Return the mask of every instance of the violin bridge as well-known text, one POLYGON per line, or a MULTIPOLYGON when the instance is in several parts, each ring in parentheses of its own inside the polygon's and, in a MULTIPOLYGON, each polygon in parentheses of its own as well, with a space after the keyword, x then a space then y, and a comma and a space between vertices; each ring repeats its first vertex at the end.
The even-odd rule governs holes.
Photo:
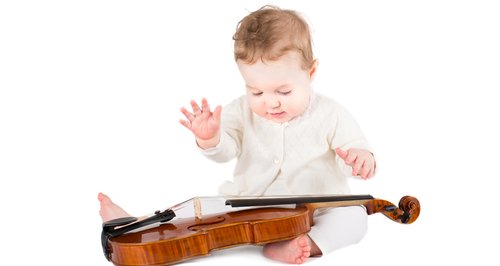
POLYGON ((200 199, 196 197, 193 201, 194 207, 195 216, 196 220, 201 220, 202 216, 201 209, 201 203, 200 199))

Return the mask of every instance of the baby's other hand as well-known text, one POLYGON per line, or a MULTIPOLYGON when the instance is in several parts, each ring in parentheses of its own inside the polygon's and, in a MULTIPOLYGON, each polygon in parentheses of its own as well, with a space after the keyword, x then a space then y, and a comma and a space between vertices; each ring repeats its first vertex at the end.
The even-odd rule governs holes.
POLYGON ((183 113, 187 120, 179 120, 181 124, 190 130, 195 136, 197 140, 205 141, 209 141, 216 138, 218 142, 220 126, 220 120, 222 108, 220 105, 216 107, 213 112, 211 110, 207 100, 204 97, 201 102, 201 109, 199 106, 194 100, 191 100, 192 113, 183 107, 179 110, 183 113))
POLYGON ((355 148, 345 151, 339 148, 335 149, 338 156, 343 159, 346 164, 352 167, 352 176, 359 176, 364 179, 367 179, 373 176, 375 169, 375 161, 374 157, 372 153, 366 150, 362 149, 355 149, 355 148))

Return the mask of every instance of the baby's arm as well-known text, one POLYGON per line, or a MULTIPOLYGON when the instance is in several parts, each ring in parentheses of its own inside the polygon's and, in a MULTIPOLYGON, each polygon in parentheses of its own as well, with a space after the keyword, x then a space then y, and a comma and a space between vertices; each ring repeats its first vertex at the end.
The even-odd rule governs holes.
POLYGON ((222 108, 220 105, 216 107, 213 112, 211 111, 207 100, 203 97, 201 104, 201 110, 197 103, 191 99, 192 113, 183 107, 179 110, 183 113, 187 120, 179 120, 181 124, 187 128, 195 135, 196 141, 199 147, 203 149, 206 149, 214 147, 219 143, 220 139, 220 120, 222 108))
POLYGON ((343 159, 346 164, 352 167, 352 176, 361 176, 361 178, 366 179, 372 177, 375 171, 375 160, 373 154, 367 150, 362 149, 358 149, 352 148, 346 151, 339 148, 335 149, 338 156, 343 159))

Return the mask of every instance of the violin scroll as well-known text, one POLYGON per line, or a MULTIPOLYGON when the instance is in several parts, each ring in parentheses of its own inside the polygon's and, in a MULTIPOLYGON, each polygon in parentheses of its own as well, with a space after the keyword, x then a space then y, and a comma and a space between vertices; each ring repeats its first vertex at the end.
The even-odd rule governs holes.
POLYGON ((404 222, 402 222, 406 224, 410 224, 412 223, 418 218, 420 211, 420 205, 419 201, 415 197, 409 196, 403 196, 399 202, 399 208, 402 209, 406 218, 404 222))
POLYGON ((367 210, 367 214, 381 213, 390 219, 396 222, 404 224, 410 224, 414 222, 418 217, 420 212, 420 205, 419 201, 415 197, 409 196, 403 196, 399 202, 399 208, 390 202, 385 200, 379 199, 370 200, 364 204, 367 210))

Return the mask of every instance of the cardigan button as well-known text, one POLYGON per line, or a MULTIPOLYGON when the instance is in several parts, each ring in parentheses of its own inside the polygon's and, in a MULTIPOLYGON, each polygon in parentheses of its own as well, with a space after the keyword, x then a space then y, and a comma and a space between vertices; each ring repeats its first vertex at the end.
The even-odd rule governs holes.
POLYGON ((273 162, 276 164, 277 164, 281 161, 280 160, 276 158, 276 160, 275 158, 273 162))

